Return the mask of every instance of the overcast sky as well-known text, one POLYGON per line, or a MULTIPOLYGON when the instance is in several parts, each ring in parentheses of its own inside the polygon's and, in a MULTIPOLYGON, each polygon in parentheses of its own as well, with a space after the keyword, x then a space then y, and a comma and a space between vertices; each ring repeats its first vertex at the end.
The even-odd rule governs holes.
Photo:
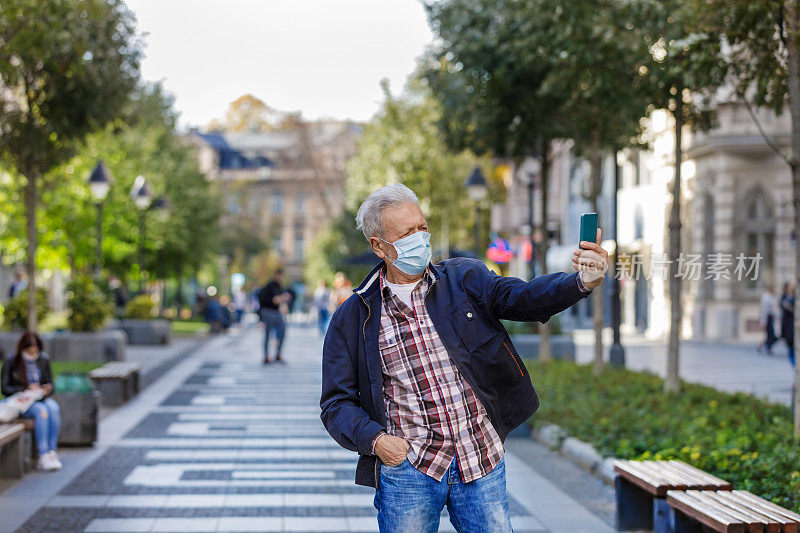
POLYGON ((407 77, 415 69, 415 60, 432 40, 422 3, 413 0, 126 0, 128 6, 137 16, 139 31, 145 33, 146 55, 142 65, 143 78, 154 81, 163 80, 165 87, 174 94, 182 125, 205 126, 212 118, 222 117, 228 103, 250 92, 272 107, 284 111, 301 111, 306 118, 330 117, 368 120, 377 109, 381 98, 379 83, 382 78, 389 78, 394 93, 401 91, 407 77))

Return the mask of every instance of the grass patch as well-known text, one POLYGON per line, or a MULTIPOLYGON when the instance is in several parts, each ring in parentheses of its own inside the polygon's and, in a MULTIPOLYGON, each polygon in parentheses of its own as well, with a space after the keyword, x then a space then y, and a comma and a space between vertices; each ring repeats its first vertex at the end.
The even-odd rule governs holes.
POLYGON ((105 363, 96 362, 74 361, 51 361, 51 371, 52 369, 54 379, 60 374, 67 372, 74 373, 81 373, 88 374, 90 371, 103 365, 105 363))
POLYGON ((680 394, 663 393, 663 380, 651 374, 621 370, 606 369, 600 377, 591 376, 591 366, 559 361, 543 362, 526 362, 541 400, 541 407, 531 420, 552 422, 563 428, 569 435, 590 443, 603 455, 627 459, 679 459, 733 483, 735 488, 748 490, 795 512, 800 512, 800 446, 793 442, 790 408, 760 400, 744 393, 728 394, 706 386, 684 383, 680 394))
POLYGON ((179 335, 193 335, 201 333, 205 333, 209 331, 209 327, 207 323, 203 321, 193 320, 175 320, 171 322, 172 333, 179 335))

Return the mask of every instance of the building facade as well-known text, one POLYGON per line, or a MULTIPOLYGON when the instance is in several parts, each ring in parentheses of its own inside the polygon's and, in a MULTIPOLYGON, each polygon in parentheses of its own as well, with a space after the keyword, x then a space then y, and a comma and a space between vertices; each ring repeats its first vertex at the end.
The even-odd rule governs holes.
POLYGON ((223 195, 224 209, 223 225, 234 226, 261 241, 266 248, 276 251, 290 277, 300 279, 307 247, 319 231, 342 213, 344 202, 344 164, 355 152, 361 128, 357 123, 343 121, 300 122, 285 128, 264 132, 191 132, 187 138, 196 148, 200 168, 209 180, 217 182, 223 195))

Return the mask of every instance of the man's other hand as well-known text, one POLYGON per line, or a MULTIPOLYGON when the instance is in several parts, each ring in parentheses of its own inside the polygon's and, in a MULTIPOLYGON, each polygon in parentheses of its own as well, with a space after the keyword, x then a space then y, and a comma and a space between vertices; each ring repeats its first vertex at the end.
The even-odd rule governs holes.
POLYGON ((593 289, 601 284, 608 269, 608 252, 600 246, 602 232, 598 227, 596 243, 585 241, 581 241, 580 246, 581 248, 575 251, 572 259, 573 267, 580 272, 581 280, 587 289, 593 289))
POLYGON ((375 443, 374 452, 380 459, 385 466, 395 466, 405 459, 410 445, 403 439, 392 435, 385 434, 380 436, 375 443))

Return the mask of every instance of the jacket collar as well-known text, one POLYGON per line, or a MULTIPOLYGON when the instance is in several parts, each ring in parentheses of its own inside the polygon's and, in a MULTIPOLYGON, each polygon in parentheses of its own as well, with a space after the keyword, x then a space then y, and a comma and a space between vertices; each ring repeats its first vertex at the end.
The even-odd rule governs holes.
MULTIPOLYGON (((371 302, 374 297, 380 293, 380 280, 381 272, 385 270, 385 263, 381 262, 375 266, 362 282, 353 292, 359 295, 367 303, 371 302)), ((440 276, 439 268, 435 265, 431 263, 428 267, 428 271, 434 280, 438 280, 440 276)))

